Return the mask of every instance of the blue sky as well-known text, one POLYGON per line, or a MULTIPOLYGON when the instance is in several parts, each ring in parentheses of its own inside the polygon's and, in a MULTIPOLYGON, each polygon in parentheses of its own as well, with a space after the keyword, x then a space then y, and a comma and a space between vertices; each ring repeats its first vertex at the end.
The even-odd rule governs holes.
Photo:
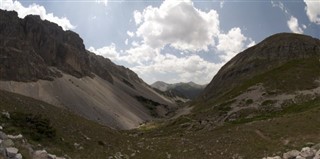
POLYGON ((0 9, 16 10, 21 18, 28 14, 38 14, 41 18, 54 22, 63 27, 64 30, 72 30, 78 33, 83 39, 87 49, 95 53, 110 59, 117 64, 126 66, 133 70, 144 80, 150 84, 158 80, 170 83, 192 81, 202 84, 209 83, 221 66, 241 51, 259 42, 270 35, 281 32, 292 32, 320 38, 320 0, 285 0, 281 1, 261 0, 238 0, 234 1, 210 0, 193 1, 187 0, 168 0, 164 1, 156 0, 149 1, 145 0, 70 0, 66 1, 58 0, 40 0, 36 1, 26 0, 22 1, 0 0, 0 9))

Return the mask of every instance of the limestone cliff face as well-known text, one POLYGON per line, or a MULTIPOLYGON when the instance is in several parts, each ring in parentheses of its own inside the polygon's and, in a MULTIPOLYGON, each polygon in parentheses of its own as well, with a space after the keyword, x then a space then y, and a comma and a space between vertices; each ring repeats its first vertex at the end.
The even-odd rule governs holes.
POLYGON ((26 81, 36 81, 39 79, 51 80, 56 77, 61 77, 61 73, 57 69, 78 78, 81 77, 88 76, 93 77, 93 73, 112 83, 112 76, 118 77, 127 80, 133 80, 140 83, 144 83, 134 72, 125 67, 116 65, 108 59, 94 54, 86 50, 82 40, 77 33, 70 31, 63 31, 61 27, 54 23, 41 20, 39 16, 33 15, 29 15, 22 19, 18 18, 17 13, 13 11, 6 11, 0 10, 0 48, 1 52, 0 57, 0 68, 1 74, 0 79, 3 80, 26 81))
POLYGON ((291 60, 297 59, 301 59, 313 57, 320 59, 320 40, 313 38, 309 36, 289 33, 281 33, 269 37, 264 40, 260 43, 238 54, 222 67, 202 93, 201 99, 205 99, 206 100, 216 98, 221 95, 222 95, 243 82, 261 73, 265 72, 281 65, 291 60))
POLYGON ((55 67, 64 72, 77 77, 89 76, 91 73, 89 65, 89 59, 84 46, 83 41, 79 36, 79 35, 71 31, 64 31, 56 24, 46 21, 42 21, 39 16, 29 15, 22 19, 18 18, 17 13, 13 11, 4 11, 0 10, 0 35, 1 43, 0 41, 1 57, 1 79, 4 80, 29 81, 35 81, 39 79, 50 79, 61 76, 59 72, 52 69, 49 67, 55 67))

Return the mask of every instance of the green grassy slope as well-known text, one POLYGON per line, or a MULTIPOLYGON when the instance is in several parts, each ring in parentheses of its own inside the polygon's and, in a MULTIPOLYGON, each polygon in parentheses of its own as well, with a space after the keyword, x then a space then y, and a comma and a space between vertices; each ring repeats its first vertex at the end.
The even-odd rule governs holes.
MULTIPOLYGON (((255 118, 251 120, 239 120, 240 122, 227 123, 222 126, 215 126, 200 120, 196 120, 193 115, 183 116, 175 120, 154 122, 141 127, 140 129, 120 132, 115 131, 78 116, 72 114, 67 111, 33 99, 11 93, 0 91, 0 111, 7 111, 11 113, 20 112, 36 114, 42 114, 42 119, 48 119, 52 127, 56 132, 55 138, 44 138, 39 141, 35 141, 27 135, 23 134, 32 145, 42 144, 41 148, 45 148, 48 152, 60 155, 66 154, 71 157, 84 159, 89 158, 107 158, 111 156, 121 156, 120 153, 131 158, 148 158, 161 159, 170 157, 179 159, 184 158, 188 159, 223 158, 231 158, 237 155, 247 158, 261 158, 266 154, 270 155, 296 148, 299 149, 307 142, 320 142, 320 137, 318 133, 320 130, 320 103, 318 99, 298 105, 292 105, 283 113, 273 114, 267 117, 255 118), (84 148, 80 150, 74 147, 74 143, 78 143, 84 148), (91 140, 86 140, 87 136, 91 140)), ((6 124, 3 129, 10 134, 19 133, 19 128, 12 125, 2 117, 1 122, 6 124)), ((24 157, 28 158, 27 150, 22 150, 24 157)))
POLYGON ((267 155, 278 155, 292 149, 299 149, 309 142, 320 143, 320 138, 319 134, 320 128, 320 99, 298 105, 292 105, 282 113, 277 113, 259 117, 249 120, 240 120, 237 122, 227 123, 222 126, 213 126, 200 120, 193 120, 191 116, 185 116, 173 121, 166 123, 155 123, 149 125, 150 129, 146 126, 141 131, 145 132, 141 137, 140 142, 148 143, 147 145, 152 146, 153 151, 145 151, 143 155, 148 158, 165 158, 166 154, 170 154, 172 158, 215 158, 219 159, 230 158, 237 156, 241 156, 244 158, 261 158, 267 155))
POLYGON ((211 109, 212 105, 218 105, 231 100, 242 93, 248 90, 248 88, 257 84, 263 84, 267 91, 269 95, 273 95, 283 93, 294 93, 294 91, 311 89, 318 87, 319 84, 314 81, 320 78, 320 64, 319 57, 315 56, 306 59, 292 60, 282 65, 271 70, 257 75, 242 83, 239 83, 236 87, 229 91, 222 94, 216 98, 213 98, 205 102, 198 102, 194 110, 196 112, 206 111, 211 109))

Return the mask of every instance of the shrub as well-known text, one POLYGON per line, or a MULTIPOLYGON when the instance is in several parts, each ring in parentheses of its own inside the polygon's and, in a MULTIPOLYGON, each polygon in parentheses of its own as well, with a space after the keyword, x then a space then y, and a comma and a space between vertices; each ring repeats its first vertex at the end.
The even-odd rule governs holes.
POLYGON ((27 113, 15 112, 11 114, 12 125, 15 127, 19 128, 24 135, 29 136, 30 136, 32 140, 39 141, 43 139, 51 139, 55 138, 56 134, 56 130, 51 126, 50 121, 49 119, 45 118, 40 115, 28 114, 30 113, 27 113))

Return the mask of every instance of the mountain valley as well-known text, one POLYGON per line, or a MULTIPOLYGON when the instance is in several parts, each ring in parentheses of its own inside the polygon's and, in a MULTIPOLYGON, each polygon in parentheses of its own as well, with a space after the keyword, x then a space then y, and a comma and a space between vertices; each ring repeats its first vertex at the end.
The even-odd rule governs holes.
MULTIPOLYGON (((114 64, 111 60, 98 55, 85 49, 83 41, 77 33, 64 30, 56 24, 41 20, 39 16, 29 15, 22 19, 18 18, 16 11, 0 11, 0 132, 15 135, 22 134, 23 139, 12 139, 13 146, 18 148, 23 158, 34 158, 35 150, 45 150, 49 153, 73 159, 97 158, 120 159, 124 158, 195 159, 223 159, 227 158, 238 159, 259 159, 270 156, 280 156, 285 159, 285 153, 295 149, 300 150, 305 147, 311 148, 315 151, 310 158, 317 159, 316 153, 320 153, 320 40, 311 36, 289 33, 278 33, 239 53, 223 66, 208 85, 199 85, 192 82, 171 84, 159 81, 149 86, 136 73, 125 67, 114 64)), ((1 142, 9 140, 0 134, 0 158, 6 158, 7 151, 1 142)), ((49 158, 47 153, 43 158, 49 158)), ((303 153, 299 152, 294 158, 303 153)))

